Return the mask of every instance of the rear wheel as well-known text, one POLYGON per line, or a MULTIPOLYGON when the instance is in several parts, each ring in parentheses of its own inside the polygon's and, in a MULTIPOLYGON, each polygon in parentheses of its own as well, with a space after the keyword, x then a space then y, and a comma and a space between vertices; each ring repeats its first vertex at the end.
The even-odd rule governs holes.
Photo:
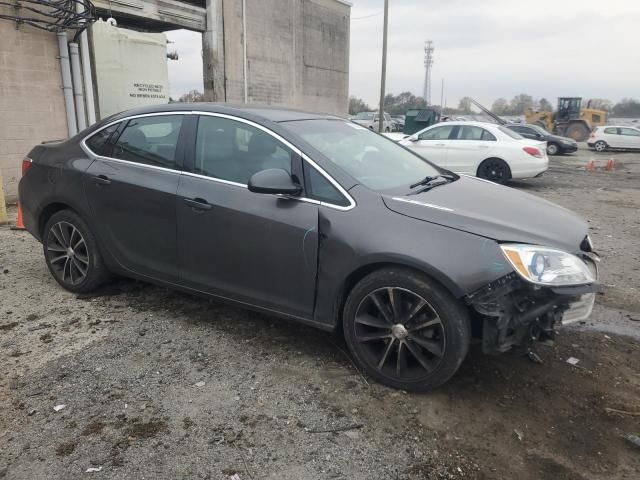
POLYGON ((94 290, 107 279, 109 274, 98 249, 96 241, 88 226, 74 211, 64 210, 56 213, 47 221, 43 233, 43 247, 46 263, 54 279, 64 288, 75 293, 82 293, 94 290))
POLYGON ((491 181, 499 184, 503 184, 511 178, 511 172, 507 163, 500 159, 495 158, 491 158, 483 161, 478 168, 477 177, 491 181))
POLYGON ((369 376, 386 385, 410 391, 425 391, 440 386, 453 376, 466 356, 470 341, 470 323, 466 309, 444 289, 427 277, 413 271, 401 269, 384 269, 372 273, 360 281, 349 294, 343 313, 343 326, 346 342, 356 362, 369 376))
POLYGON ((559 147, 557 144, 553 143, 548 143, 547 148, 547 154, 550 155, 557 155, 559 151, 559 147))
POLYGON ((599 140, 601 141, 597 141, 594 145, 594 149, 599 152, 603 152, 607 150, 608 147, 605 141, 599 140))

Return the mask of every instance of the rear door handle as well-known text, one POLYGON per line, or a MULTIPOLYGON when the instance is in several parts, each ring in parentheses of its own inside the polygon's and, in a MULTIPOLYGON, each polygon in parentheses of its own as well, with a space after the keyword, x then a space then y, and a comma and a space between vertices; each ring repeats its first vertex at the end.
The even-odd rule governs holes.
POLYGON ((195 209, 200 210, 210 210, 213 206, 206 201, 206 200, 199 198, 192 199, 184 198, 183 200, 185 204, 186 204, 195 209))
POLYGON ((97 184, 98 185, 110 185, 111 181, 107 176, 103 175, 99 175, 97 176, 93 176, 92 178, 93 182, 97 184))
POLYGON ((443 147, 447 145, 443 144, 435 144, 434 146, 439 147, 443 147))

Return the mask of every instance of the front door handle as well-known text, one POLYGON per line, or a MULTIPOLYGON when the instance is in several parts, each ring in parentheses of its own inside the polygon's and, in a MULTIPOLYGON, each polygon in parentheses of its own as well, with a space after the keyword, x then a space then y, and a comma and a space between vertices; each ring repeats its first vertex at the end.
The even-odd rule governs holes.
POLYGON ((111 181, 107 176, 103 175, 99 175, 97 176, 93 176, 92 178, 93 182, 97 184, 98 185, 110 185, 111 181))
POLYGON ((440 147, 444 147, 447 145, 443 144, 436 144, 433 146, 440 147))
POLYGON ((201 210, 210 210, 213 206, 210 204, 205 200, 201 198, 189 199, 190 198, 185 198, 183 199, 184 203, 188 205, 194 209, 201 210))

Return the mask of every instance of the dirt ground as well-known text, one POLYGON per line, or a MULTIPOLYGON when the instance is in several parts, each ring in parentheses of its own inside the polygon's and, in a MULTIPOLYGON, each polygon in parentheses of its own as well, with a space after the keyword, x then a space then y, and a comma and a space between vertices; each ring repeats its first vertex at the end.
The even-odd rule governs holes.
POLYGON ((85 478, 122 479, 228 479, 236 473, 241 480, 364 479, 640 479, 640 448, 625 440, 624 435, 640 433, 640 154, 597 155, 583 150, 575 155, 553 158, 550 171, 540 179, 512 182, 512 186, 557 202, 590 220, 595 245, 602 258, 601 279, 605 287, 590 321, 561 332, 554 344, 537 346, 542 365, 512 353, 494 357, 482 355, 476 345, 453 380, 434 393, 420 395, 387 389, 361 376, 350 361, 339 337, 306 327, 136 282, 120 281, 106 288, 99 297, 77 298, 58 287, 46 270, 39 244, 26 233, 0 227, 0 479, 66 479, 85 478), (584 172, 584 163, 593 157, 602 167, 610 156, 616 159, 616 172, 584 172), (566 362, 570 356, 581 360, 575 367, 566 362))

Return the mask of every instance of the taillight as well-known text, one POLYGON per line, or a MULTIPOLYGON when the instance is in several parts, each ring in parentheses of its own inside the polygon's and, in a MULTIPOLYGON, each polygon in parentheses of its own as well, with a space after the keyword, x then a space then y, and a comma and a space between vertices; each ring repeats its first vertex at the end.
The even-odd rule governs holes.
POLYGON ((23 177, 32 165, 33 163, 32 159, 28 158, 23 159, 22 164, 22 175, 23 177))
POLYGON ((543 156, 542 152, 537 148, 533 147, 523 147, 523 150, 527 153, 537 158, 542 158, 543 156))

